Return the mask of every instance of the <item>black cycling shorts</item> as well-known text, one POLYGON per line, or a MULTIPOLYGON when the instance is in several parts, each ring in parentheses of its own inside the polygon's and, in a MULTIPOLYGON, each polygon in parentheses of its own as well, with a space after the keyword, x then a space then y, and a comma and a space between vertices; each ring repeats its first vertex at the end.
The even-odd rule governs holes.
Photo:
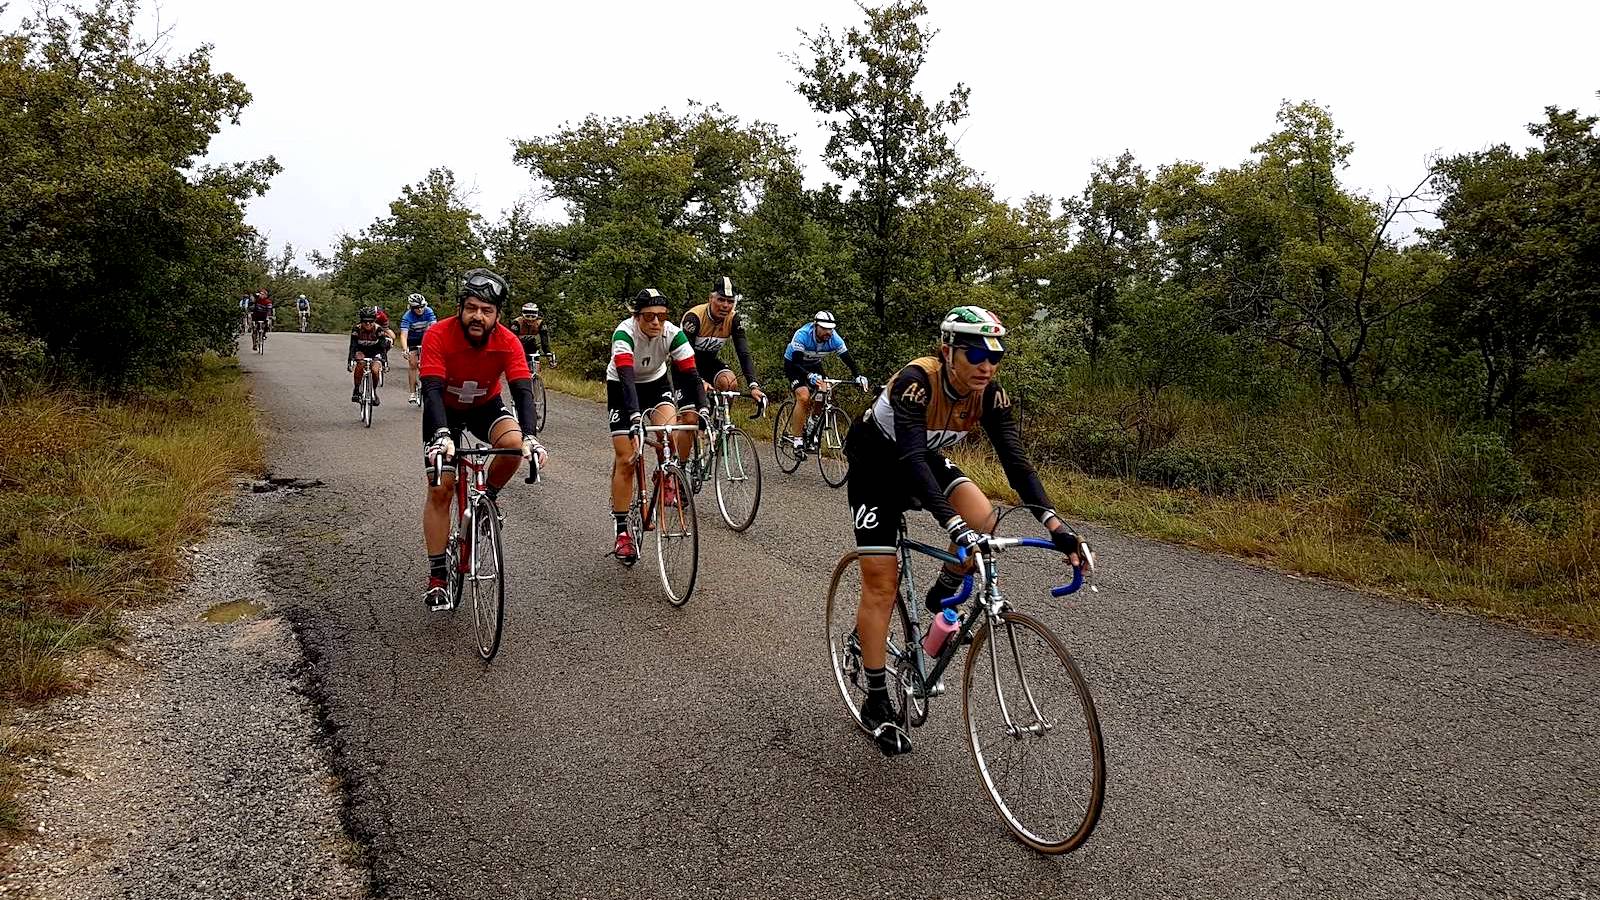
POLYGON ((791 360, 785 360, 784 367, 784 373, 789 382, 792 391, 802 387, 810 387, 810 375, 816 374, 820 376, 824 374, 820 364, 813 368, 791 360))
MULTIPOLYGON (((461 447, 464 431, 469 431, 480 440, 487 444, 491 441, 490 435, 495 425, 502 419, 515 419, 514 415, 506 408, 502 396, 498 394, 493 398, 466 409, 460 409, 445 405, 447 426, 456 445, 461 447)), ((424 446, 431 443, 433 438, 431 434, 423 433, 424 446)), ((428 467, 425 457, 423 467, 428 467)))
MULTIPOLYGON (((669 368, 667 373, 649 382, 636 382, 636 392, 641 411, 647 412, 661 405, 669 404, 676 409, 688 408, 682 399, 690 393, 682 382, 690 376, 678 373, 676 369, 669 368)), ((608 379, 606 383, 608 419, 612 436, 627 435, 630 425, 623 385, 620 381, 608 379)))
POLYGON ((726 371, 733 375, 731 367, 723 362, 717 354, 697 352, 695 356, 696 368, 700 378, 706 383, 715 386, 715 382, 720 373, 726 371))
MULTIPOLYGON (((850 465, 846 492, 853 520, 856 547, 862 555, 889 555, 895 553, 900 520, 907 511, 921 506, 914 496, 913 482, 907 476, 908 467, 899 459, 897 449, 879 432, 875 423, 857 418, 846 441, 850 465)), ((960 484, 970 480, 953 462, 936 451, 929 450, 924 454, 934 478, 947 497, 960 484)))

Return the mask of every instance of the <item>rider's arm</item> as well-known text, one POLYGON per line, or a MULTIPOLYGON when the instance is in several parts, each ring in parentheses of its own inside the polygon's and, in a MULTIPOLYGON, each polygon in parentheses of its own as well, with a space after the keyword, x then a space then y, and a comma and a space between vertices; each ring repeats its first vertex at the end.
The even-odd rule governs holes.
POLYGON ((445 378, 438 375, 423 375, 420 379, 420 388, 423 419, 423 434, 431 437, 439 428, 448 428, 444 402, 445 378))
POLYGON ((547 323, 540 329, 538 337, 542 353, 546 356, 551 355, 549 336, 549 327, 547 323))
POLYGON ((1053 506, 1048 497, 1036 471, 1026 456, 1009 397, 997 383, 991 382, 985 392, 981 422, 1001 464, 1009 484, 1018 495, 1022 503, 1031 507, 1041 523, 1048 526, 1050 518, 1055 517, 1053 506))
POLYGON ((844 362, 851 372, 852 377, 860 377, 862 373, 848 350, 842 337, 835 333, 834 339, 838 346, 838 354, 840 359, 844 362))
POLYGON ((640 412, 636 385, 632 338, 620 328, 614 332, 611 354, 611 359, 616 369, 619 381, 622 386, 626 413, 631 417, 640 412))
POLYGON ((702 383, 695 364, 695 352, 686 332, 680 330, 673 338, 669 346, 669 356, 675 369, 684 376, 683 380, 689 383, 694 408, 699 409, 706 405, 702 383))
POLYGON ((499 330, 494 333, 497 346, 506 362, 504 374, 511 393, 517 420, 525 437, 533 437, 536 418, 532 388, 532 375, 520 340, 507 330, 499 330))
POLYGON ((747 339, 742 320, 736 311, 731 337, 738 361, 748 383, 753 383, 757 382, 757 375, 749 351, 747 339))
POLYGON ((347 365, 351 363, 355 360, 357 349, 357 338, 356 331, 353 329, 350 335, 349 349, 347 357, 347 365))
POLYGON ((907 468, 911 486, 926 509, 944 528, 957 515, 928 466, 926 424, 927 405, 932 387, 927 373, 919 367, 909 366, 896 375, 889 387, 897 447, 902 461, 907 468))

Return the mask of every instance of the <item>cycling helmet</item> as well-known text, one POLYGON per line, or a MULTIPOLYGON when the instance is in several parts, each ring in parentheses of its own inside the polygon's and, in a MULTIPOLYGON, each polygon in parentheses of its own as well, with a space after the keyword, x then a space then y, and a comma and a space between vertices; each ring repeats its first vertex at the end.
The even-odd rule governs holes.
POLYGON ((300 294, 297 298, 297 300, 299 300, 303 301, 307 299, 306 295, 302 294, 300 294))
POLYGON ((827 328, 832 329, 836 328, 836 320, 834 316, 830 311, 823 310, 816 313, 813 320, 816 325, 827 328))
POLYGON ((411 309, 420 309, 426 305, 426 299, 419 293, 411 293, 408 298, 408 304, 411 309))
POLYGON ((525 303, 521 309, 521 314, 526 317, 538 317, 540 314, 539 307, 534 303, 525 303))
POLYGON ((362 307, 358 313, 358 320, 363 323, 368 323, 375 322, 377 317, 376 311, 371 307, 362 307))
POLYGON ((637 292, 632 301, 632 307, 635 313, 650 307, 671 307, 666 298, 657 290, 653 288, 647 288, 637 292))
POLYGON ((735 298, 736 294, 730 277, 726 276, 720 276, 714 280, 711 292, 714 296, 729 299, 735 298))
POLYGON ((1003 351, 1004 347, 1000 339, 1006 335, 1006 329, 992 312, 977 306, 961 306, 953 309, 946 315, 940 325, 942 343, 954 345, 958 343, 983 346, 992 351, 1003 351))
POLYGON ((498 309, 502 307, 509 293, 509 287, 504 278, 485 268, 476 268, 464 273, 462 285, 458 299, 473 297, 490 304, 498 309))

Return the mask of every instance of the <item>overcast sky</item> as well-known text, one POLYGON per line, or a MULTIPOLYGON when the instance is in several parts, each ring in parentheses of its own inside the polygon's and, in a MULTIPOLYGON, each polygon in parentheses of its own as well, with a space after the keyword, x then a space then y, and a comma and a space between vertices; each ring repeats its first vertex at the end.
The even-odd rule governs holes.
MULTIPOLYGON (((957 132, 963 157, 1008 197, 1079 192, 1094 161, 1130 149, 1149 168, 1181 158, 1217 165, 1234 165, 1271 129, 1280 99, 1312 99, 1327 105, 1356 149, 1346 183, 1381 196, 1422 177, 1430 154, 1528 143, 1524 128, 1548 103, 1600 112, 1600 2, 1240 2, 1106 3, 928 0, 937 36, 923 74, 923 92, 938 97, 959 79, 971 87, 971 116, 957 132)), ((851 0, 788 4, 725 0, 635 3, 577 2, 278 0, 269 4, 190 0, 163 0, 162 15, 179 49, 209 41, 217 67, 241 77, 255 97, 238 127, 226 127, 211 148, 217 162, 275 155, 285 168, 248 215, 275 243, 318 248, 384 214, 401 187, 441 164, 453 168, 481 214, 494 218, 533 186, 528 172, 511 164, 511 139, 539 136, 588 114, 632 115, 663 107, 680 112, 690 98, 716 103, 745 119, 766 119, 795 136, 813 183, 823 178, 817 120, 791 86, 795 72, 782 55, 800 50, 799 28, 845 27, 861 19, 851 0)))

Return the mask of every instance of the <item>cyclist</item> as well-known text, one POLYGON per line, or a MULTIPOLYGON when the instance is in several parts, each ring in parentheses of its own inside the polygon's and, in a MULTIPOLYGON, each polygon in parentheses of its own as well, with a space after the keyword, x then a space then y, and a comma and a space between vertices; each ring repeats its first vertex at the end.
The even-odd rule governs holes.
POLYGON ((382 306, 374 306, 375 315, 377 323, 385 335, 386 343, 386 350, 392 347, 396 341, 396 337, 390 326, 390 320, 388 315, 382 306))
MULTIPOLYGON (((478 267, 464 274, 457 315, 432 327, 421 347, 422 434, 425 445, 425 466, 436 458, 451 461, 464 428, 497 448, 521 448, 523 460, 538 455, 541 466, 548 454, 533 436, 533 404, 531 375, 517 339, 499 323, 499 314, 510 290, 502 276, 478 267), (508 412, 498 386, 502 376, 507 380, 516 413, 508 412)), ((428 587, 423 598, 430 609, 448 609, 450 601, 446 587, 445 553, 453 492, 453 476, 448 475, 429 488, 423 512, 423 530, 429 566, 428 587)), ((519 461, 514 457, 495 457, 488 470, 488 493, 493 499, 514 474, 519 461)))
POLYGON ((556 364, 555 357, 550 348, 549 333, 537 304, 529 302, 521 306, 521 315, 510 323, 509 327, 513 334, 517 335, 524 349, 525 355, 531 358, 537 355, 543 355, 553 368, 556 364))
POLYGON ((795 395, 795 407, 790 426, 793 444, 796 450, 802 449, 804 428, 809 414, 813 392, 823 377, 823 360, 827 355, 837 354, 846 365, 863 391, 867 388, 868 382, 849 353, 842 337, 838 334, 834 314, 824 310, 816 313, 813 320, 796 331, 784 352, 784 372, 795 395))
MULTIPOLYGON (((606 381, 609 421, 614 454, 611 488, 611 506, 616 532, 614 554, 624 565, 632 565, 639 557, 626 526, 634 472, 635 442, 642 437, 643 411, 648 411, 652 425, 698 424, 704 400, 701 384, 696 374, 693 349, 686 336, 669 318, 668 300, 656 290, 648 287, 632 298, 633 316, 620 322, 614 331, 606 381), (682 402, 687 395, 693 402, 682 402)), ((688 458, 691 449, 693 432, 673 433, 679 455, 688 458)), ((663 497, 664 504, 676 503, 676 498, 663 497)))
POLYGON ((362 307, 358 313, 358 322, 351 332, 347 363, 347 371, 355 372, 351 402, 359 402, 361 398, 361 373, 356 372, 356 362, 370 359, 373 377, 373 393, 372 402, 374 406, 381 405, 378 393, 378 383, 387 359, 387 347, 382 330, 377 323, 375 311, 370 307, 362 307))
POLYGON ((247 294, 241 298, 238 305, 240 316, 239 330, 242 335, 249 330, 250 310, 253 295, 247 294))
POLYGON ((251 299, 249 307, 249 315, 253 323, 261 323, 262 330, 269 332, 274 324, 274 304, 266 289, 261 289, 256 292, 251 299))
POLYGON ((418 374, 421 345, 428 329, 437 322, 437 316, 420 293, 411 293, 408 298, 408 311, 402 316, 400 338, 403 354, 408 366, 407 377, 409 394, 408 403, 420 404, 418 374))
MULTIPOLYGON (((995 451, 1011 487, 1050 532, 1053 543, 1076 565, 1081 564, 1079 537, 1054 511, 1034 468, 1026 458, 1008 395, 993 378, 1005 351, 1001 342, 1006 330, 991 312, 973 305, 953 309, 942 322, 938 356, 919 358, 900 370, 852 428, 846 445, 851 464, 848 491, 861 567, 862 594, 857 617, 857 630, 868 695, 861 711, 863 722, 887 756, 911 750, 887 691, 885 666, 888 625, 898 585, 897 536, 901 516, 916 503, 928 510, 949 533, 953 546, 973 550, 995 526, 993 509, 985 494, 938 450, 954 445, 981 425, 995 451)), ((944 568, 924 601, 932 612, 940 600, 957 594, 963 573, 944 568)))
POLYGON ((310 309, 310 302, 304 293, 297 296, 296 304, 301 331, 304 331, 308 324, 310 309))
POLYGON ((684 315, 681 328, 694 346, 696 367, 702 380, 717 390, 726 391, 738 390, 737 379, 732 370, 720 358, 720 351, 730 339, 752 396, 758 404, 765 405, 766 397, 760 388, 749 352, 742 318, 736 312, 737 297, 730 277, 722 276, 715 280, 707 302, 691 309, 684 315))

